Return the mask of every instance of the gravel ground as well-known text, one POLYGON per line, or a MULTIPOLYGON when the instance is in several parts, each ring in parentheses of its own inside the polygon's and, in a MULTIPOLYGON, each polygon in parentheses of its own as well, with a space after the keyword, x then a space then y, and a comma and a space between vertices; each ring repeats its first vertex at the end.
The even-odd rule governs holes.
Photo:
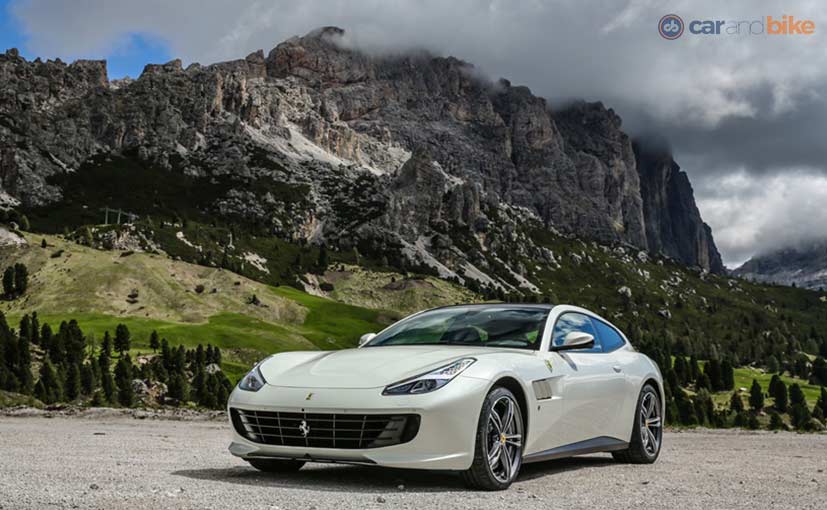
POLYGON ((657 464, 645 466, 619 465, 603 454, 525 466, 517 482, 507 492, 489 493, 466 491, 456 475, 363 467, 313 464, 292 475, 260 474, 228 453, 229 429, 223 423, 144 420, 123 417, 87 418, 0 417, 0 509, 88 508, 115 509, 215 508, 284 509, 455 508, 670 508, 710 510, 720 508, 827 508, 827 435, 800 435, 792 433, 751 433, 735 431, 667 432, 664 449, 657 464))

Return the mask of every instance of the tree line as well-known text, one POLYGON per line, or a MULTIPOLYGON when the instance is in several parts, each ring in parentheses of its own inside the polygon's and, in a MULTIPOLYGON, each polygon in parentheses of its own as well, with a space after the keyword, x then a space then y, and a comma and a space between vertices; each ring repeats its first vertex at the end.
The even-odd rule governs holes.
MULTIPOLYGON (((778 429, 787 427, 784 415, 789 417, 790 426, 798 430, 819 430, 824 427, 827 414, 827 374, 822 371, 827 364, 822 356, 817 356, 813 362, 808 364, 806 372, 811 382, 821 385, 820 395, 811 411, 800 385, 794 382, 788 386, 780 376, 785 367, 776 366, 766 394, 759 383, 754 378, 748 392, 746 405, 739 389, 735 388, 734 365, 729 355, 700 362, 695 355, 673 354, 673 346, 679 344, 671 341, 670 334, 652 335, 636 330, 640 337, 632 340, 638 348, 649 356, 658 364, 664 377, 666 400, 664 407, 668 422, 690 426, 698 425, 722 428, 736 426, 756 429, 762 426, 760 416, 770 416, 765 428, 778 429), (716 407, 711 394, 732 391, 727 406, 716 407), (766 404, 767 397, 774 399, 771 405, 766 404)), ((791 375, 799 375, 794 362, 785 366, 791 375)))
POLYGON ((145 396, 152 387, 157 403, 177 405, 192 402, 203 407, 220 409, 225 406, 232 385, 220 368, 222 354, 219 348, 210 345, 187 349, 182 345, 172 346, 154 330, 150 335, 149 344, 155 354, 143 357, 137 366, 129 355, 132 337, 126 324, 117 324, 114 337, 106 330, 99 347, 83 332, 76 320, 62 321, 55 332, 47 322, 41 325, 36 312, 22 318, 16 331, 10 327, 4 314, 0 313, 0 389, 33 396, 46 404, 65 402, 88 403, 95 406, 114 405, 129 407, 146 402, 145 396), (36 378, 32 371, 32 366, 39 366, 36 378))

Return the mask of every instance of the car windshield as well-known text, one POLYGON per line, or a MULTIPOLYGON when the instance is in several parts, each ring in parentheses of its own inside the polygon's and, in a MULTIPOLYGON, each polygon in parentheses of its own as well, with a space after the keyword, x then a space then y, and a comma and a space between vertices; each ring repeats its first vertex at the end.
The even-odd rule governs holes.
POLYGON ((532 349, 538 349, 543 330, 550 308, 534 306, 496 305, 473 305, 442 308, 425 312, 392 325, 369 342, 366 347, 401 345, 465 345, 485 347, 502 347, 532 349))

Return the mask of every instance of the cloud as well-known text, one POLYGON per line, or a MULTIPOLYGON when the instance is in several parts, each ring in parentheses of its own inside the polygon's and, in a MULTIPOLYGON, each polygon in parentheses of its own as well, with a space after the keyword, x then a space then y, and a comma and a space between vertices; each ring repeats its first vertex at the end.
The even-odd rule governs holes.
POLYGON ((714 232, 717 244, 723 253, 727 267, 736 267, 755 254, 762 254, 789 246, 797 246, 807 241, 825 238, 827 221, 827 176, 800 171, 777 175, 753 176, 742 170, 734 173, 704 178, 698 206, 705 212, 707 222, 718 226, 714 232))
MULTIPOLYGON (((779 180, 802 183, 788 186, 807 200, 816 192, 803 184, 822 185, 816 175, 827 175, 827 145, 820 140, 827 127, 827 54, 824 50, 827 27, 827 4, 813 0, 778 2, 745 0, 726 2, 704 0, 600 2, 596 0, 521 1, 501 0, 326 0, 144 1, 89 0, 15 0, 11 7, 28 39, 28 54, 65 58, 110 54, 126 34, 142 33, 163 41, 171 53, 186 61, 206 63, 237 58, 262 47, 266 52, 280 41, 328 24, 348 29, 348 43, 373 50, 428 49, 437 54, 453 55, 468 61, 493 78, 504 76, 561 106, 573 98, 602 101, 619 112, 632 134, 657 133, 670 139, 679 162, 695 184, 702 212, 720 240, 727 238, 732 223, 719 222, 723 209, 745 218, 751 214, 725 205, 750 203, 750 190, 779 180), (685 36, 673 42, 660 38, 656 28, 661 15, 676 12, 685 20, 698 19, 752 20, 787 14, 816 21, 816 34, 811 36, 685 36), (709 194, 726 178, 744 188, 730 187, 730 199, 709 194)), ((748 224, 735 221, 746 229, 741 237, 755 241, 720 242, 725 258, 733 261, 762 246, 748 224)), ((786 209, 779 209, 774 215, 795 217, 786 209)))

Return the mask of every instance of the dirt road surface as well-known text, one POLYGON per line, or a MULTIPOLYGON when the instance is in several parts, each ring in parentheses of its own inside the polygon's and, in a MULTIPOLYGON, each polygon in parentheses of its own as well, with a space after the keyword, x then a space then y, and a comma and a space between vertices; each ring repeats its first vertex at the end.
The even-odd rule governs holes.
POLYGON ((827 509, 827 435, 726 431, 667 432, 661 457, 656 464, 643 466, 616 464, 609 455, 600 454, 525 466, 517 482, 508 491, 493 493, 466 491, 457 475, 365 467, 313 464, 292 475, 261 474, 228 453, 229 429, 223 422, 192 422, 114 418, 105 419, 0 417, 0 509, 96 508, 105 509, 267 509, 341 510, 374 508, 441 509, 517 508, 521 509, 586 508, 705 509, 766 508, 827 509))

